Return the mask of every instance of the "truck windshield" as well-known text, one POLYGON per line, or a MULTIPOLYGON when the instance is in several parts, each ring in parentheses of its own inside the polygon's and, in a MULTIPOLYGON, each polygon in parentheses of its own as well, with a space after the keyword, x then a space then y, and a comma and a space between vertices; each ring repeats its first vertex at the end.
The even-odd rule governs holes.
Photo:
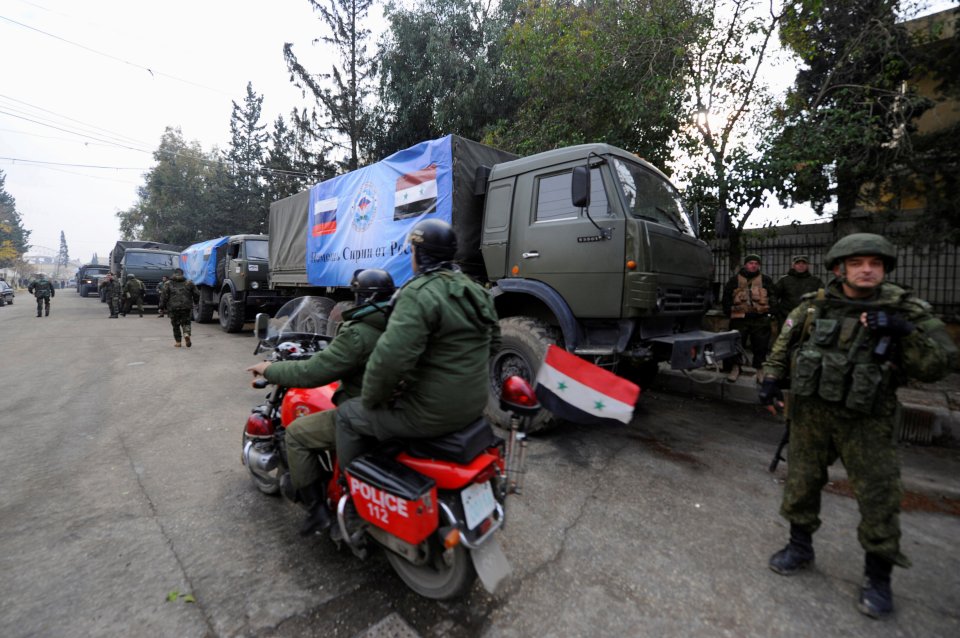
POLYGON ((692 222, 683 205, 678 192, 671 184, 658 175, 642 166, 614 157, 612 163, 627 206, 627 212, 633 217, 672 226, 685 234, 693 236, 692 222))
POLYGON ((99 267, 87 268, 83 271, 85 276, 98 275, 103 275, 109 272, 109 268, 105 266, 103 267, 99 267))
POLYGON ((159 253, 133 252, 128 251, 124 257, 125 263, 127 268, 136 267, 171 269, 176 267, 174 260, 175 255, 159 253))
POLYGON ((268 242, 263 240, 249 240, 245 242, 246 246, 246 257, 250 260, 268 260, 268 242))

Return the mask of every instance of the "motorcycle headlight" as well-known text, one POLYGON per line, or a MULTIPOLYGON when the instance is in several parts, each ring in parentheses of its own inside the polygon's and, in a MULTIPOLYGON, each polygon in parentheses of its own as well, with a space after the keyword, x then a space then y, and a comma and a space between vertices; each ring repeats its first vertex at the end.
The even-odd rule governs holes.
POLYGON ((251 288, 255 290, 259 288, 259 282, 253 281, 255 282, 251 282, 251 288))

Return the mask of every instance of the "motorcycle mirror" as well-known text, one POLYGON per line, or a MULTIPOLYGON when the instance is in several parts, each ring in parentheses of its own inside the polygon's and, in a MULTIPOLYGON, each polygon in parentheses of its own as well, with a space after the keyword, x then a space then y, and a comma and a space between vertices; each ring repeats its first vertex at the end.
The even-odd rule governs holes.
POLYGON ((541 406, 530 384, 520 376, 511 376, 504 380, 501 391, 500 402, 501 410, 510 411, 521 416, 534 416, 540 411, 541 406))
POLYGON ((267 313, 257 313, 255 320, 255 334, 258 339, 262 341, 267 338, 267 335, 270 317, 267 313))

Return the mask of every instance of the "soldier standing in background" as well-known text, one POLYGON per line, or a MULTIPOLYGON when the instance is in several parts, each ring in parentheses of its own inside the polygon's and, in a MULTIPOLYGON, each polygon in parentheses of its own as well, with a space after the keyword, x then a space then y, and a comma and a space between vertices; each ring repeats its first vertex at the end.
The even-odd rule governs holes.
POLYGON ((902 490, 895 438, 896 388, 911 378, 930 383, 943 377, 956 362, 957 351, 942 323, 932 315, 928 303, 883 280, 897 265, 895 247, 882 236, 860 232, 840 239, 827 254, 826 266, 836 277, 823 291, 808 295, 789 315, 766 363, 760 393, 761 404, 773 405, 780 396, 779 383, 789 377, 791 390, 788 472, 780 512, 790 523, 790 542, 769 559, 769 568, 781 575, 791 575, 814 563, 812 536, 820 526, 821 491, 828 480, 828 467, 838 458, 843 462, 861 512, 858 539, 865 552, 864 580, 859 594, 858 609, 872 618, 886 617, 894 610, 890 579, 893 566, 910 567, 909 559, 900 551, 899 515, 902 490))
POLYGON ((127 281, 125 285, 124 314, 130 313, 135 303, 137 305, 140 317, 143 317, 143 297, 145 290, 145 285, 132 273, 127 275, 127 281))
POLYGON ((797 255, 792 258, 792 268, 774 284, 773 290, 775 315, 780 325, 784 322, 788 314, 799 305, 802 296, 808 293, 815 292, 824 286, 821 279, 812 275, 809 271, 809 258, 805 255, 797 255))
POLYGON ((163 299, 162 295, 164 287, 169 280, 169 278, 167 275, 163 275, 157 287, 158 300, 158 318, 162 318, 164 316, 165 308, 163 304, 163 299))
MULTIPOLYGON (((766 357, 772 333, 771 328, 772 279, 761 272, 761 260, 758 254, 748 254, 744 260, 744 264, 737 274, 730 278, 725 284, 722 302, 723 310, 730 319, 730 329, 739 331, 742 348, 749 346, 752 353, 752 365, 757 371, 757 381, 760 382, 760 371, 766 357)), ((728 373, 727 382, 735 382, 739 376, 741 361, 732 357, 725 360, 723 368, 728 373)))
POLYGON ((184 278, 182 269, 176 268, 173 276, 164 286, 161 295, 161 303, 169 315, 175 341, 174 347, 181 347, 181 335, 187 348, 192 347, 191 336, 191 317, 193 306, 199 299, 199 291, 193 282, 184 278))
POLYGON ((41 317, 42 310, 45 310, 45 316, 49 316, 51 298, 55 296, 55 287, 52 282, 47 279, 45 275, 41 273, 38 278, 30 283, 27 290, 36 297, 37 305, 37 317, 41 317))
POLYGON ((118 310, 115 303, 115 291, 118 285, 112 273, 108 272, 105 276, 101 278, 98 284, 98 288, 102 289, 109 307, 109 318, 118 318, 118 310))

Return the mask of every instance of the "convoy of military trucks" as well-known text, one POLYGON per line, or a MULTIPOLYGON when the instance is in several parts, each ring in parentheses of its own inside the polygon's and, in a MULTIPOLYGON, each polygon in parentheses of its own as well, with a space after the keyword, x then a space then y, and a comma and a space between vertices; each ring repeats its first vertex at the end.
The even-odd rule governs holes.
MULTIPOLYGON (((381 161, 315 185, 308 190, 270 204, 270 234, 221 237, 182 248, 153 242, 118 242, 109 261, 116 275, 136 272, 155 296, 157 281, 179 263, 201 290, 201 302, 193 309, 196 321, 211 321, 215 311, 224 330, 235 333, 258 311, 272 312, 286 300, 301 295, 325 296, 336 302, 334 313, 319 318, 333 335, 341 312, 351 301, 349 282, 356 270, 374 267, 389 271, 399 286, 413 276, 406 236, 413 225, 427 216, 451 222, 459 242, 456 258, 462 269, 489 288, 500 317, 503 345, 490 364, 490 419, 503 425, 497 392, 504 377, 517 374, 533 380, 547 347, 553 344, 606 367, 628 369, 648 383, 662 360, 675 369, 694 369, 734 355, 739 344, 736 331, 717 333, 700 330, 701 319, 712 304, 713 265, 708 245, 697 237, 697 221, 685 210, 679 193, 662 172, 629 152, 604 144, 586 144, 520 157, 453 135, 413 146, 381 161)), ((547 427, 553 418, 546 412, 533 427, 547 427)))

